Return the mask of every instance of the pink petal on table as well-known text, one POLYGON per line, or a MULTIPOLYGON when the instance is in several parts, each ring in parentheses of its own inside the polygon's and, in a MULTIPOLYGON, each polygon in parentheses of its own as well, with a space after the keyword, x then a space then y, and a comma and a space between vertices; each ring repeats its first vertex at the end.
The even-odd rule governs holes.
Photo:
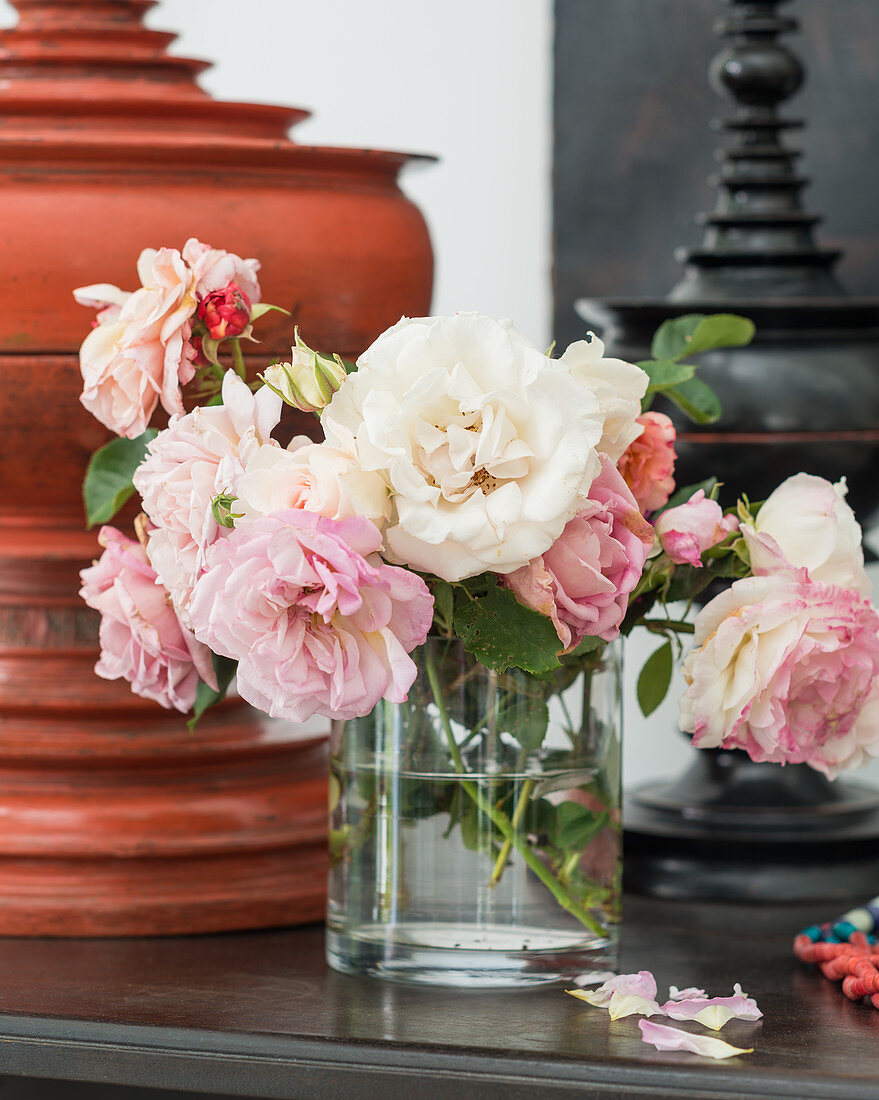
POLYGON ((736 982, 733 995, 729 997, 717 997, 713 998, 692 996, 684 999, 670 999, 662 1008, 663 1013, 673 1019, 682 1020, 694 1020, 715 1030, 719 1030, 732 1018, 753 1021, 761 1018, 762 1014, 754 1000, 743 993, 740 985, 736 982))
POLYGON ((625 974, 612 976, 597 989, 592 991, 568 990, 571 995, 577 996, 596 1007, 608 1007, 615 994, 640 996, 651 1000, 655 1000, 657 988, 655 979, 651 972, 641 971, 636 974, 625 974))
POLYGON ((706 990, 695 987, 688 987, 684 989, 679 989, 673 985, 669 987, 669 1000, 676 1001, 697 998, 707 998, 706 990))
POLYGON ((654 1023, 649 1020, 640 1020, 639 1025, 643 1041, 661 1051, 669 1051, 680 1050, 715 1059, 722 1059, 745 1053, 751 1053, 754 1048, 737 1048, 717 1038, 695 1035, 676 1028, 654 1023))
POLYGON ((662 1011, 655 999, 657 990, 654 976, 649 971, 642 971, 635 974, 619 975, 611 978, 596 990, 566 990, 571 995, 577 997, 596 1007, 607 1008, 612 1020, 635 1014, 652 1015, 661 1014, 662 1011))

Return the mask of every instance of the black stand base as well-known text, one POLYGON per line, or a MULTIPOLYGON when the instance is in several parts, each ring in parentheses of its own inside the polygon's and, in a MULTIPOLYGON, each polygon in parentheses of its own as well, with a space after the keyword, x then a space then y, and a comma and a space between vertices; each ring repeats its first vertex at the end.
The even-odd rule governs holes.
POLYGON ((702 750, 691 767, 677 781, 640 787, 625 804, 625 886, 628 891, 664 898, 744 901, 847 900, 862 894, 865 900, 879 893, 879 792, 861 785, 829 781, 806 765, 755 764, 740 751, 702 750))

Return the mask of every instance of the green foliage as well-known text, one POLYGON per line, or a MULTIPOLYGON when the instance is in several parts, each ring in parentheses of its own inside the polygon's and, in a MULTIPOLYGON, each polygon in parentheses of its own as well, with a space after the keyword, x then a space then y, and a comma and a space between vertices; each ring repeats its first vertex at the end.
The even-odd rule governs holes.
POLYGON ((749 319, 732 314, 690 314, 668 320, 661 325, 654 336, 650 352, 654 359, 674 363, 684 358, 719 348, 744 346, 750 343, 755 333, 755 326, 749 319))
POLYGON ((698 424, 706 424, 715 422, 720 418, 722 411, 719 399, 709 385, 695 377, 682 384, 665 390, 664 394, 694 422, 698 424))
POLYGON ((90 460, 83 484, 83 500, 89 528, 108 522, 134 493, 132 478, 135 471, 145 457, 148 443, 158 435, 156 430, 150 429, 135 439, 116 438, 95 452, 90 460))
POLYGON ((694 377, 696 369, 695 365, 662 361, 646 360, 637 364, 648 376, 649 382, 646 394, 651 395, 688 381, 694 377))
POLYGON ((215 690, 201 680, 197 686, 196 697, 191 719, 188 723, 189 731, 194 731, 195 726, 206 710, 222 700, 225 696, 237 669, 237 662, 229 658, 212 653, 212 659, 219 690, 215 690))
POLYGON ((484 575, 458 587, 463 591, 455 600, 454 631, 468 650, 486 667, 501 673, 512 666, 534 674, 541 674, 559 666, 558 652, 561 644, 550 618, 519 604, 511 590, 499 587, 495 577, 484 575))
POLYGON ((671 680, 673 665, 673 658, 671 641, 667 640, 646 661, 639 676, 637 684, 637 698, 643 714, 647 717, 661 704, 667 693, 671 680))
POLYGON ((607 810, 598 813, 573 801, 565 801, 556 806, 552 839, 560 849, 581 851, 608 825, 609 817, 607 810))

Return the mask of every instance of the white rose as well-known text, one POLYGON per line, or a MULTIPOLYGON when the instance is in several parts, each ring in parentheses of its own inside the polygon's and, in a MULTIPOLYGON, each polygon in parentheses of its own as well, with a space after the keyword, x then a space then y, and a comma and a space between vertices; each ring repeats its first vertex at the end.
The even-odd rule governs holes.
POLYGON ((604 357, 604 343, 590 332, 589 339, 576 342, 568 347, 559 361, 569 367, 573 376, 594 393, 597 398, 604 421, 604 431, 597 449, 606 454, 616 463, 632 442, 639 437, 643 429, 636 419, 641 414, 641 401, 646 391, 649 380, 645 370, 619 359, 604 357))
POLYGON ((389 487, 393 509, 385 536, 390 560, 454 581, 488 570, 500 573, 513 572, 549 548, 573 515, 601 466, 596 448, 602 436, 604 420, 597 396, 573 377, 566 365, 551 361, 508 324, 472 313, 443 318, 404 319, 385 333, 358 359, 358 371, 347 378, 321 417, 328 443, 356 457, 363 470, 379 473, 389 487))
POLYGON ((750 553, 753 572, 757 574, 775 573, 789 566, 805 567, 813 580, 854 590, 863 595, 869 593, 871 584, 865 572, 861 529, 845 497, 847 490, 844 478, 834 485, 821 477, 800 473, 787 479, 769 497, 760 509, 753 525, 745 523, 741 529, 750 553))
POLYGON ((390 501, 387 487, 381 475, 361 470, 355 459, 331 445, 313 443, 306 437, 296 437, 287 450, 271 446, 260 447, 250 458, 237 484, 234 511, 242 516, 236 526, 283 509, 305 509, 332 519, 340 519, 358 515, 366 517, 383 530, 390 513, 390 501))

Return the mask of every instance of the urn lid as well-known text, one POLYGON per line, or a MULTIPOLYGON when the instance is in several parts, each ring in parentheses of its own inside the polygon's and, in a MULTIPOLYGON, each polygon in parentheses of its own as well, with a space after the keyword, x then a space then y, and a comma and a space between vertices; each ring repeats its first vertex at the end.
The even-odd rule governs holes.
MULTIPOLYGON (((70 295, 75 286, 109 282, 133 290, 136 258, 143 247, 181 247, 189 235, 260 261, 263 300, 286 307, 314 344, 354 355, 403 314, 428 312, 432 279, 432 249, 422 215, 399 189, 396 176, 412 155, 391 151, 313 146, 295 142, 287 133, 310 112, 281 106, 215 101, 196 82, 209 63, 168 53, 176 35, 146 28, 142 19, 155 0, 13 0, 19 16, 16 26, 0 32, 0 183, 5 197, 0 212, 0 247, 7 270, 14 273, 15 309, 0 316, 0 352, 75 352, 91 320, 70 295)), ((285 354, 290 348, 291 318, 272 313, 259 327, 266 355, 285 354)))

